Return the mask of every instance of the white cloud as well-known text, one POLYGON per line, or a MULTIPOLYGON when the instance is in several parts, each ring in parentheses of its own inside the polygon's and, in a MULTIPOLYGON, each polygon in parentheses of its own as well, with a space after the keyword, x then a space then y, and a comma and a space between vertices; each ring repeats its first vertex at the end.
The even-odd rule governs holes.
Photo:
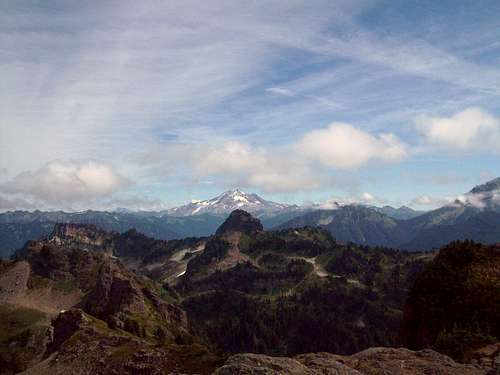
POLYGON ((482 109, 472 107, 458 113, 450 117, 421 117, 416 120, 416 126, 418 130, 423 136, 426 142, 433 146, 449 150, 464 151, 477 151, 500 152, 500 120, 482 109))
POLYGON ((349 205, 368 205, 387 204, 386 200, 373 194, 368 192, 365 192, 361 194, 355 194, 342 197, 332 197, 321 203, 317 204, 312 204, 308 205, 312 208, 323 209, 336 209, 342 206, 349 205))
MULTIPOLYGON (((240 3, 228 0, 205 2, 186 0, 148 3, 123 0, 120 5, 104 2, 48 7, 21 1, 17 6, 0 5, 0 32, 2 45, 0 105, 0 168, 8 167, 8 175, 0 173, 0 183, 25 170, 35 170, 48 160, 98 158, 127 169, 127 174, 152 180, 177 167, 175 163, 165 162, 159 174, 144 177, 144 172, 129 164, 135 153, 166 145, 164 134, 170 134, 178 143, 201 142, 214 147, 201 146, 207 156, 216 156, 222 138, 237 139, 241 145, 247 145, 251 156, 225 149, 221 153, 236 158, 226 166, 212 158, 204 164, 207 170, 195 170, 197 175, 217 174, 221 184, 232 184, 232 179, 274 189, 326 185, 322 170, 310 165, 317 159, 326 166, 351 170, 374 161, 395 161, 404 157, 408 148, 387 129, 397 126, 399 136, 412 136, 401 124, 410 123, 416 113, 491 103, 499 93, 500 73, 498 66, 462 53, 462 47, 496 47, 498 32, 493 26, 498 22, 491 14, 485 22, 462 25, 453 42, 420 23, 405 23, 401 30, 398 22, 383 22, 383 27, 369 29, 358 16, 375 8, 371 1, 330 1, 326 0, 274 2, 266 1, 240 3), (291 149, 292 158, 270 148, 294 144, 298 135, 327 123, 324 119, 369 124, 370 129, 385 129, 386 135, 374 132, 352 138, 330 151, 326 145, 320 160, 314 145, 309 144, 310 155, 298 155, 291 149), (248 145, 266 145, 264 149, 248 145)), ((178 163, 192 167, 183 160, 193 158, 187 153, 177 157, 178 163)), ((498 147, 490 140, 488 148, 498 147)), ((429 15, 441 20, 442 14, 429 15)))
POLYGON ((16 197, 7 197, 0 195, 0 212, 11 210, 28 209, 34 209, 39 208, 41 207, 37 207, 34 203, 22 198, 16 197))
POLYGON ((94 161, 51 161, 38 170, 33 172, 28 171, 21 173, 8 181, 0 184, 0 192, 10 195, 24 197, 41 204, 61 206, 69 203, 88 202, 98 198, 109 197, 116 192, 128 186, 130 182, 115 170, 110 164, 94 161))
POLYGON ((368 203, 372 203, 376 201, 376 199, 374 195, 370 193, 366 192, 362 194, 362 201, 368 203))
POLYGON ((411 205, 419 206, 432 207, 436 207, 443 206, 443 205, 451 203, 452 199, 443 198, 439 197, 434 197, 427 195, 422 195, 415 198, 411 201, 411 205))
POLYGON ((206 147, 190 153, 191 157, 190 165, 197 178, 203 178, 207 176, 224 177, 224 182, 234 186, 242 186, 255 187, 268 192, 281 192, 313 189, 328 181, 328 177, 317 172, 304 160, 286 152, 270 151, 260 147, 253 147, 247 144, 231 141, 215 147, 206 147))
MULTIPOLYGON (((98 210, 114 211, 125 208, 125 209, 135 211, 161 211, 172 207, 172 205, 164 202, 162 200, 140 195, 129 195, 125 196, 113 196, 110 198, 100 200, 91 208, 98 210)), ((87 206, 82 209, 87 209, 90 207, 87 206)))
POLYGON ((305 135, 298 145, 298 151, 310 159, 319 161, 326 166, 344 169, 351 169, 360 167, 371 161, 394 162, 402 161, 407 155, 407 146, 393 134, 389 133, 382 133, 378 135, 373 135, 358 129, 346 123, 333 123, 326 129, 315 130, 305 135))
MULTIPOLYGON (((145 153, 135 161, 153 170, 152 174, 160 174, 174 176, 179 173, 196 182, 209 177, 222 185, 231 186, 252 187, 269 192, 283 192, 302 191, 328 187, 334 184, 345 185, 338 169, 349 170, 361 167, 372 161, 395 162, 402 160, 406 155, 406 146, 394 134, 380 134, 375 136, 360 130, 348 124, 334 123, 327 129, 315 130, 281 148, 255 146, 234 140, 210 144, 178 144, 145 153)), ((366 192, 358 201, 373 202, 377 198, 366 192)))

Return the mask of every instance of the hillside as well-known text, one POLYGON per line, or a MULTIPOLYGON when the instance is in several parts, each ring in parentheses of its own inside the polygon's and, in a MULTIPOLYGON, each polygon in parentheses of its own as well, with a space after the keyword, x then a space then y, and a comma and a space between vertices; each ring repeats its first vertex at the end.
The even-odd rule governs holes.
POLYGON ((398 337, 394 333, 400 322, 404 297, 416 275, 433 255, 417 253, 412 254, 384 249, 374 249, 338 243, 327 231, 315 228, 305 228, 263 232, 257 224, 251 232, 241 232, 241 225, 234 224, 241 216, 236 210, 222 227, 229 227, 208 241, 203 252, 188 262, 186 273, 180 277, 174 289, 184 298, 182 304, 196 329, 215 348, 231 353, 246 351, 279 355, 287 355, 313 351, 327 351, 349 354, 371 346, 396 345, 398 337), (229 316, 220 312, 231 312, 229 316))
POLYGON ((350 205, 333 210, 326 210, 314 211, 295 218, 278 226, 277 229, 296 228, 306 226, 316 226, 324 229, 330 232, 337 240, 345 242, 353 242, 359 244, 366 244, 374 246, 390 246, 394 243, 398 233, 398 221, 380 212, 364 206, 350 205))
POLYGON ((419 349, 431 347, 462 361, 469 361, 474 355, 474 350, 500 341, 500 245, 487 246, 467 241, 451 243, 440 250, 439 254, 425 270, 418 276, 408 296, 404 311, 404 318, 401 333, 403 345, 413 349, 419 349))
MULTIPOLYGON (((206 352, 210 371, 214 369, 216 359, 200 346, 191 348, 192 337, 188 332, 186 313, 169 300, 168 293, 160 285, 129 270, 111 254, 109 245, 118 234, 101 231, 92 226, 64 225, 58 226, 50 238, 28 243, 24 249, 16 254, 16 261, 2 262, 0 273, 0 314, 2 327, 0 341, 0 374, 8 374, 18 372, 34 365, 33 373, 41 374, 62 371, 68 373, 68 362, 72 373, 93 373, 106 374, 126 366, 144 368, 143 358, 137 358, 133 355, 138 350, 144 357, 161 355, 165 359, 157 363, 158 371, 183 367, 182 356, 177 358, 178 345, 186 343, 185 356, 197 351, 201 357, 206 352), (101 361, 108 355, 108 362, 101 361)), ((187 360, 185 366, 202 367, 206 365, 200 356, 201 362, 197 365, 187 360)))

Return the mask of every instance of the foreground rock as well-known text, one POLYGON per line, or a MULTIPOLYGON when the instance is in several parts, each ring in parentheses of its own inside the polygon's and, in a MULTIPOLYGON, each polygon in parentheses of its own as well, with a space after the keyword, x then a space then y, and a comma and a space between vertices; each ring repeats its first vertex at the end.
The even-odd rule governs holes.
POLYGON ((223 366, 216 371, 214 375, 270 375, 274 374, 291 375, 425 375, 433 374, 446 375, 488 375, 488 370, 469 365, 456 363, 451 358, 431 350, 413 351, 403 348, 396 349, 392 348, 371 348, 350 356, 341 356, 328 353, 315 353, 299 355, 293 358, 285 357, 273 357, 256 354, 239 354, 230 357, 223 366))
POLYGON ((23 375, 134 375, 138 374, 157 375, 186 373, 192 374, 209 375, 220 363, 219 358, 211 354, 207 349, 200 345, 192 344, 163 345, 119 330, 113 330, 103 321, 95 318, 79 309, 73 309, 61 313, 52 323, 53 328, 52 332, 53 340, 46 353, 44 359, 25 371, 23 375))

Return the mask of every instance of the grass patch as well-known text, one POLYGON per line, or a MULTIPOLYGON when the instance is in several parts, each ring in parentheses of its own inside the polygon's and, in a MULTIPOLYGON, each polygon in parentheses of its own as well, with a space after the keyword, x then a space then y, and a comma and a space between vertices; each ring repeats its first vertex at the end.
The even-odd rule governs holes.
POLYGON ((75 281, 71 280, 60 280, 53 283, 53 289, 60 291, 66 294, 68 294, 78 290, 78 286, 75 281))
POLYGON ((24 331, 41 322, 46 318, 46 314, 38 310, 21 307, 6 304, 4 305, 0 305, 0 345, 8 342, 13 337, 20 335, 24 331))

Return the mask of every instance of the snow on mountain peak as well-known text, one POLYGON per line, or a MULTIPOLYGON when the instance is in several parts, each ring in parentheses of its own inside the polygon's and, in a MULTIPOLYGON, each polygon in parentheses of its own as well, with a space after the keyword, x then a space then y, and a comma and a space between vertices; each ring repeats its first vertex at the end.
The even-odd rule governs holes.
POLYGON ((232 190, 229 190, 212 199, 197 201, 193 201, 186 205, 168 210, 170 214, 180 216, 186 216, 206 213, 219 214, 229 213, 236 209, 242 209, 252 213, 259 212, 268 213, 281 211, 291 207, 291 206, 265 200, 256 194, 252 193, 247 193, 239 189, 232 190))

